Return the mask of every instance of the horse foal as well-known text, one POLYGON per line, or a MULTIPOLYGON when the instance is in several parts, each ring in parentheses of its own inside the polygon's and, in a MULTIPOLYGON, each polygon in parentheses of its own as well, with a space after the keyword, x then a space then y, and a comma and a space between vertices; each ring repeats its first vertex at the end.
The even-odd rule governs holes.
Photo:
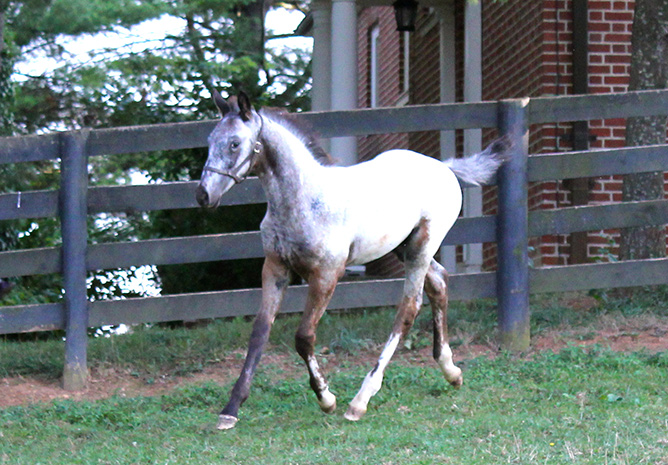
POLYGON ((458 179, 475 185, 487 182, 503 162, 505 142, 496 142, 484 151, 464 159, 452 159, 442 162, 408 150, 390 150, 369 161, 348 167, 331 166, 331 159, 317 146, 314 137, 299 129, 287 114, 264 109, 256 113, 245 93, 240 93, 236 99, 225 100, 216 91, 214 99, 223 116, 209 137, 209 153, 196 194, 198 204, 209 207, 217 207, 223 194, 253 172, 258 176, 266 195, 268 207, 260 228, 265 258, 262 274, 262 304, 254 323, 247 354, 241 373, 219 418, 219 429, 235 427, 240 407, 249 395, 251 382, 288 284, 291 270, 299 274, 308 284, 307 302, 295 338, 296 350, 308 368, 310 385, 322 410, 330 414, 336 409, 336 401, 315 357, 316 328, 346 267, 366 263, 393 251, 404 261, 405 283, 392 331, 375 366, 366 376, 359 391, 349 405, 345 418, 356 421, 364 415, 371 398, 381 387, 385 370, 400 342, 412 326, 426 292, 432 304, 434 327, 434 357, 448 382, 457 387, 462 384, 462 371, 454 364, 447 334, 447 272, 433 257, 461 211, 462 194, 458 179))

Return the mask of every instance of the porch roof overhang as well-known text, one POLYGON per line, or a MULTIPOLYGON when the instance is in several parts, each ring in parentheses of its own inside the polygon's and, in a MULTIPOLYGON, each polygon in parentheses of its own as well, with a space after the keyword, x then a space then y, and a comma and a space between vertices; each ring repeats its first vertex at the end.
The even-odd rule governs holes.
MULTIPOLYGON (((294 31, 294 35, 301 36, 312 36, 312 30, 314 22, 312 13, 309 11, 294 31)), ((378 6, 392 6, 394 0, 356 0, 355 2, 358 8, 362 8, 378 6)), ((454 0, 418 0, 420 6, 428 7, 441 8, 454 4, 454 0)), ((324 3, 330 2, 333 0, 319 0, 324 3)))

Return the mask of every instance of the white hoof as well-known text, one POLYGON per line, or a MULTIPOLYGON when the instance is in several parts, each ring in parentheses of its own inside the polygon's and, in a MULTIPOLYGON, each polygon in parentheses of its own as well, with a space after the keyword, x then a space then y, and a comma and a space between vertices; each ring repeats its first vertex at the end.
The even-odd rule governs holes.
POLYGON ((328 390, 326 390, 321 393, 321 397, 322 398, 318 399, 318 403, 322 411, 328 414, 330 414, 334 412, 336 408, 336 397, 328 390))
POLYGON ((238 420, 239 419, 230 415, 221 414, 219 417, 218 426, 217 424, 217 429, 222 430, 227 430, 233 428, 236 424, 238 420))
POLYGON ((350 421, 357 421, 361 419, 365 414, 367 409, 363 409, 355 407, 351 405, 350 405, 347 411, 344 415, 344 418, 350 421))
POLYGON ((445 375, 448 382, 454 387, 459 388, 463 384, 463 380, 462 371, 460 368, 455 366, 449 370, 445 375))

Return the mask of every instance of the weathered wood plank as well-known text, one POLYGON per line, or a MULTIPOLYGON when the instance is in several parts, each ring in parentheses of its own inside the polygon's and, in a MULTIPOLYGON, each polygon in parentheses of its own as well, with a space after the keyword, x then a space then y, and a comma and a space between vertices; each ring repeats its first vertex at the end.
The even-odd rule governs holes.
MULTIPOLYGON (((90 327, 112 324, 131 324, 189 319, 212 318, 253 315, 258 311, 262 292, 258 289, 238 290, 175 295, 162 297, 140 298, 106 301, 97 301, 90 303, 90 327)), ((403 278, 372 281, 359 281, 340 283, 328 308, 334 309, 372 308, 397 305, 403 289, 403 278)), ((23 306, 0 307, 0 334, 60 329, 64 328, 64 309, 61 303, 23 306)), ((478 273, 480 274, 451 275, 450 282, 452 300, 469 300, 475 298, 487 298, 495 296, 495 284, 494 273, 478 273)), ((286 294, 282 308, 282 313, 302 312, 306 296, 307 286, 291 286, 286 294)))
MULTIPOLYGON (((397 108, 366 109, 343 111, 300 113, 295 116, 305 121, 323 138, 384 133, 435 130, 448 130, 462 128, 494 127, 496 123, 496 102, 480 102, 463 104, 416 105, 397 108)), ((207 146, 207 139, 218 120, 133 126, 91 130, 87 153, 92 156, 163 150, 174 150, 207 146)), ((59 133, 43 136, 33 136, 0 138, 0 163, 14 163, 58 158, 59 133)))
MULTIPOLYGON (((123 186, 90 187, 88 194, 88 213, 149 211, 188 208, 201 208, 196 202, 194 193, 199 181, 123 186)), ((0 220, 52 217, 58 215, 58 191, 28 191, 19 193, 0 194, 0 220)), ((260 181, 252 176, 222 197, 220 206, 244 205, 265 203, 266 199, 260 181)))
POLYGON ((93 130, 89 142, 89 155, 105 155, 164 150, 174 150, 207 146, 207 138, 215 126, 217 119, 204 121, 169 123, 100 129, 93 130))
MULTIPOLYGON (((177 295, 164 297, 92 302, 91 307, 91 325, 96 326, 111 324, 183 320, 185 317, 196 319, 254 315, 259 308, 262 292, 258 289, 239 290, 177 295)), ((391 279, 389 280, 348 282, 339 284, 328 308, 334 309, 372 308, 397 305, 403 289, 403 279, 391 279)), ((466 300, 474 298, 486 298, 495 296, 495 273, 480 273, 478 274, 454 275, 450 277, 450 300, 466 300)), ((289 287, 282 306, 282 313, 302 312, 306 297, 306 285, 289 287)))
POLYGON ((668 145, 647 146, 614 149, 533 155, 529 157, 528 172, 530 182, 539 181, 602 176, 628 174, 644 172, 668 171, 668 145))
POLYGON ((668 200, 657 200, 653 201, 638 201, 604 205, 568 207, 554 210, 533 211, 529 213, 529 232, 531 236, 540 236, 550 234, 566 234, 578 231, 593 231, 605 229, 634 227, 649 225, 662 225, 668 223, 668 200))
MULTIPOLYGON (((129 212, 163 210, 186 208, 201 208, 196 202, 194 194, 198 181, 122 186, 91 187, 88 192, 88 213, 111 212, 129 212)), ((20 197, 18 193, 0 194, 0 220, 52 217, 58 215, 58 191, 35 191, 21 192, 20 197)), ((222 197, 221 206, 256 204, 265 203, 266 199, 258 178, 250 178, 222 197)))
POLYGON ((532 293, 556 292, 627 287, 668 284, 668 258, 629 261, 540 268, 530 270, 530 284, 532 293))
MULTIPOLYGON (((88 247, 86 266, 88 271, 104 269, 126 268, 131 266, 176 264, 252 258, 260 258, 264 256, 259 231, 237 233, 160 239, 128 242, 93 244, 88 247)), ((21 276, 57 273, 61 271, 60 247, 28 249, 0 253, 0 276, 21 276)))
POLYGON ((0 307, 0 334, 10 334, 28 332, 57 330, 65 328, 65 314, 64 305, 60 303, 53 303, 51 304, 42 304, 4 307, 0 307))
MULTIPOLYGON (((300 113, 295 115, 297 119, 305 120, 322 138, 397 132, 410 132, 432 130, 444 130, 462 128, 494 127, 496 123, 496 102, 482 102, 480 103, 455 104, 418 105, 395 108, 363 109, 356 110, 300 113)), ((89 148, 91 155, 98 155, 160 150, 171 150, 206 146, 208 136, 217 122, 215 119, 206 121, 163 124, 95 130, 92 134, 89 148)))
MULTIPOLYGON (((98 187, 90 189, 89 196, 89 213, 100 212, 139 211, 147 211, 186 208, 200 208, 195 199, 195 190, 199 181, 180 182, 129 186, 98 187)), ((265 203, 266 199, 260 181, 255 177, 251 177, 231 190, 222 197, 220 206, 226 206, 265 203)))
POLYGON ((50 247, 46 248, 25 249, 5 252, 0 253, 0 276, 7 277, 50 274, 61 272, 61 251, 60 247, 50 247))
POLYGON ((252 258, 260 258, 264 256, 259 231, 248 232, 149 240, 130 242, 99 244, 92 245, 89 249, 87 265, 89 270, 121 268, 148 264, 161 265, 191 263, 252 258))
MULTIPOLYGON (((322 137, 334 137, 383 133, 476 128, 497 126, 496 102, 478 102, 480 103, 456 104, 419 105, 397 108, 366 109, 345 111, 303 113, 296 116, 310 123, 322 137)), ((531 99, 529 111, 529 122, 536 123, 664 114, 668 113, 668 92, 659 90, 626 93, 579 96, 544 97, 531 99)), ((88 147, 89 155, 104 155, 159 150, 172 150, 206 146, 206 140, 217 120, 161 124, 92 130, 88 147)), ((58 158, 59 133, 46 135, 0 138, 0 164, 42 160, 58 158)))
MULTIPOLYGON (((264 257, 259 232, 250 232, 148 240, 144 241, 98 244, 89 245, 87 269, 91 270, 120 268, 150 264, 157 265, 242 259, 264 257)), ((588 231, 649 225, 659 225, 668 223, 668 200, 657 200, 605 205, 570 207, 554 210, 529 212, 529 235, 536 236, 555 234, 565 234, 576 231, 588 231)), ((20 276, 60 272, 60 249, 55 247, 4 252, 0 253, 0 276, 20 276)), ((443 245, 454 245, 495 241, 496 215, 483 217, 459 219, 443 241, 443 245)))
MULTIPOLYGON (((254 258, 264 257, 259 230, 250 232, 158 239, 130 242, 91 244, 88 249, 87 270, 92 270, 121 268, 151 264, 160 265, 254 258)), ((49 248, 27 249, 0 253, 0 276, 21 276, 56 273, 61 271, 59 246, 49 248)), ((480 242, 493 242, 495 238, 495 216, 476 218, 463 218, 458 221, 445 239, 442 245, 453 245, 480 242)))
POLYGON ((59 132, 54 134, 13 137, 4 137, 0 138, 0 164, 18 163, 35 161, 52 160, 59 158, 60 140, 59 132))
MULTIPOLYGON (((91 302, 91 327, 109 324, 169 321, 187 318, 213 318, 255 314, 260 303, 260 290, 256 289, 187 294, 162 297, 91 302)), ((530 274, 531 293, 555 292, 664 284, 668 283, 668 258, 531 269, 530 274)), ((329 308, 336 309, 369 308, 395 305, 401 293, 404 280, 397 279, 340 283, 329 308)), ((43 304, 26 306, 0 307, 0 334, 31 331, 62 329, 64 322, 64 310, 62 304, 43 304)), ((476 298, 493 298, 495 294, 495 273, 453 274, 449 285, 452 300, 468 300, 476 298)), ((305 286, 293 286, 288 290, 282 312, 301 312, 305 297, 305 286)))
POLYGON ((303 119, 316 130, 319 135, 324 138, 402 132, 433 131, 476 128, 488 128, 495 127, 497 123, 497 102, 478 102, 474 103, 415 105, 400 107, 349 110, 345 111, 312 112, 297 114, 298 118, 303 119))
POLYGON ((497 217, 493 214, 480 217, 465 218, 463 217, 458 219, 453 227, 447 234, 441 246, 475 243, 496 242, 496 223, 497 217))
POLYGON ((531 124, 615 118, 622 118, 639 116, 668 115, 668 93, 664 90, 650 90, 624 93, 608 94, 593 94, 569 96, 532 98, 529 107, 528 117, 531 124))
POLYGON ((34 191, 0 194, 0 220, 52 217, 56 216, 58 212, 58 192, 53 190, 49 191, 44 190, 42 191, 34 191))

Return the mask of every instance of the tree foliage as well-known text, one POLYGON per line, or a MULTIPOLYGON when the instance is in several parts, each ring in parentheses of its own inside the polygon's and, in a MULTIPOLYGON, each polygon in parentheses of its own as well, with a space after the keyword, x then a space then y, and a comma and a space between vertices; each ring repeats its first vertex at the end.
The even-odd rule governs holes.
MULTIPOLYGON (((0 17, 4 30, 0 79, 0 115, 5 133, 24 134, 88 127, 124 126, 215 118, 218 114, 210 100, 211 91, 215 86, 224 94, 242 88, 260 104, 306 110, 309 105, 310 56, 299 49, 282 54, 266 47, 265 14, 271 3, 263 0, 0 0, 0 17), (16 73, 22 63, 35 59, 52 60, 57 64, 47 73, 16 73), (170 28, 162 34, 133 37, 135 25, 170 28), (104 44, 92 46, 84 56, 72 54, 72 44, 87 45, 100 40, 104 44), (123 38, 123 43, 112 41, 109 37, 123 38)), ((121 215, 111 222, 99 217, 90 219, 89 237, 92 242, 257 229, 263 208, 244 208, 205 212, 190 210, 121 215)), ((91 158, 91 184, 112 184, 128 181, 133 174, 142 173, 153 182, 198 179, 206 156, 205 148, 91 158)), ((230 264, 213 263, 200 265, 163 267, 159 271, 163 289, 170 292, 251 285, 244 268, 257 268, 257 263, 242 264, 230 271, 230 264)), ((0 223, 0 249, 7 249, 59 243, 57 219, 0 223)), ((52 163, 14 165, 0 165, 0 182, 3 191, 57 188, 59 166, 52 163)), ((297 1, 280 3, 283 8, 302 9, 305 5, 297 1)))

